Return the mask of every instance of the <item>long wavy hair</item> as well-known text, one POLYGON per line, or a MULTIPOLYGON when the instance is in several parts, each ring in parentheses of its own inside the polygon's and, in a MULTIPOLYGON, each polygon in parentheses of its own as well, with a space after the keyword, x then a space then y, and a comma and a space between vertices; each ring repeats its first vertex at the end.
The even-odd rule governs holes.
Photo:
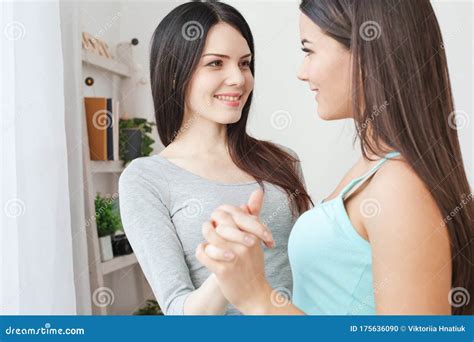
MULTIPOLYGON (((165 146, 169 145, 178 134, 183 124, 185 98, 191 78, 201 57, 208 32, 215 25, 221 22, 227 23, 239 31, 247 42, 252 54, 250 69, 253 75, 255 70, 255 55, 253 39, 250 28, 241 14, 234 7, 218 2, 189 2, 176 7, 160 22, 153 35, 151 43, 150 64, 151 86, 154 105, 156 122, 160 139, 165 146)), ((243 108, 239 122, 227 125, 227 144, 230 155, 234 163, 242 170, 254 177, 263 189, 263 181, 269 182, 283 189, 287 194, 292 213, 296 216, 309 209, 312 204, 311 200, 298 173, 296 158, 272 143, 255 139, 247 134, 246 126, 252 99, 251 92, 243 108)))
MULTIPOLYGON (((390 150, 399 151, 430 191, 444 218, 440 225, 448 230, 451 245, 452 265, 452 287, 464 287, 470 294, 474 294, 473 274, 473 231, 474 209, 471 191, 464 167, 457 132, 455 112, 442 36, 433 8, 428 0, 387 0, 381 1, 359 0, 302 0, 299 9, 328 35, 336 40, 351 52, 353 58, 352 75, 353 113, 357 132, 355 141, 359 139, 364 157, 369 158, 369 154, 381 157, 390 150)), ((453 305, 452 314, 473 314, 473 304, 460 306, 453 305)))

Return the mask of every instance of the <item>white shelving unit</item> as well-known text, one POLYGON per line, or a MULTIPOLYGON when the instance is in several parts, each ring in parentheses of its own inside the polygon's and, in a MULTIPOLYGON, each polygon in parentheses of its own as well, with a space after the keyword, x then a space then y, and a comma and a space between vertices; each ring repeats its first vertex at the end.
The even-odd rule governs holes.
POLYGON ((101 69, 105 71, 110 72, 122 77, 131 77, 130 67, 125 64, 113 59, 106 58, 95 53, 83 49, 82 54, 82 62, 101 69))
MULTIPOLYGON (((105 287, 105 276, 124 269, 137 263, 136 255, 132 254, 116 257, 105 262, 101 261, 99 241, 95 219, 95 197, 98 191, 98 185, 105 183, 112 184, 113 192, 118 193, 118 180, 120 173, 124 170, 123 161, 100 161, 90 160, 89 146, 87 130, 86 116, 83 112, 83 131, 84 153, 83 157, 84 163, 84 180, 86 227, 88 246, 89 269, 91 293, 93 299, 95 291, 105 287)), ((83 79, 91 74, 110 83, 114 98, 121 100, 121 85, 123 81, 131 77, 131 66, 120 61, 132 61, 131 46, 120 46, 117 50, 117 59, 109 59, 88 51, 82 50, 83 79), (85 72, 85 66, 91 67, 94 72, 85 72)), ((109 315, 109 306, 98 305, 92 300, 92 315, 109 315)), ((142 286, 139 290, 141 294, 145 294, 146 288, 142 286)), ((141 282, 147 284, 142 272, 141 273, 141 282)), ((93 96, 111 97, 103 94, 97 94, 93 96)), ((88 96, 84 92, 83 97, 88 96)))
POLYGON ((126 267, 133 265, 138 262, 137 261, 136 257, 132 252, 132 254, 116 257, 111 260, 104 262, 101 263, 102 274, 105 275, 126 267))

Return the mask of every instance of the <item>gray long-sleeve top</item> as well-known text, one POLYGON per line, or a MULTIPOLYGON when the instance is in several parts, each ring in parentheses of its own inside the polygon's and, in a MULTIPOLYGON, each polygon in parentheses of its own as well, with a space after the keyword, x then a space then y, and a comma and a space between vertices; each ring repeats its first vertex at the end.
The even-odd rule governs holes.
MULTIPOLYGON (((225 184, 205 179, 179 167, 163 157, 156 155, 134 159, 121 175, 119 182, 120 209, 124 230, 142 269, 164 313, 168 315, 183 315, 185 298, 208 278, 210 272, 195 257, 195 251, 198 244, 204 241, 201 231, 202 222, 210 219, 211 213, 221 204, 239 205, 247 203, 250 194, 260 186, 255 182, 235 184, 225 184)), ((276 243, 275 249, 265 249, 265 272, 271 286, 289 294, 292 290, 292 276, 287 251, 287 245, 291 229, 296 219, 291 214, 287 195, 282 189, 264 181, 265 194, 261 217, 271 230, 276 243)), ((241 314, 230 304, 225 314, 241 314)))

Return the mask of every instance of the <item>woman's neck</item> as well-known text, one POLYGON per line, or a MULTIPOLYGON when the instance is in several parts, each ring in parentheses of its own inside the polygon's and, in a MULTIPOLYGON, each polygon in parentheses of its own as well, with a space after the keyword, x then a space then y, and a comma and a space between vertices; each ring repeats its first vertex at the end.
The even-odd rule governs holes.
POLYGON ((207 119, 201 116, 197 115, 184 120, 183 124, 177 133, 175 138, 169 146, 173 145, 173 150, 179 150, 179 155, 198 155, 213 154, 228 153, 227 144, 227 125, 214 122, 207 119))

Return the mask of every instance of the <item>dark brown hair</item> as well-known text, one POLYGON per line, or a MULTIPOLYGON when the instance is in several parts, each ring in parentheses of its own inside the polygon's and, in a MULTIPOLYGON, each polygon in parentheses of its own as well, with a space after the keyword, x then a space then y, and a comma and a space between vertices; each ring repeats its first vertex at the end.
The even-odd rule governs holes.
MULTIPOLYGON (((381 1, 359 0, 302 0, 300 10, 326 33, 351 51, 353 59, 352 74, 353 110, 357 134, 364 157, 369 158, 368 154, 382 156, 389 151, 398 150, 430 191, 444 219, 439 225, 447 228, 451 244, 452 266, 452 287, 464 287, 470 294, 474 294, 472 267, 474 261, 472 243, 474 239, 473 227, 474 211, 471 191, 463 164, 458 138, 452 94, 443 42, 439 26, 431 4, 428 0, 387 0, 381 1)), ((459 307, 453 305, 452 314, 473 314, 472 302, 459 307)))
MULTIPOLYGON (((185 94, 190 80, 202 54, 208 32, 212 27, 220 22, 224 22, 236 28, 246 40, 252 54, 250 69, 253 75, 255 68, 255 58, 253 38, 249 26, 241 14, 234 8, 226 4, 217 2, 189 2, 181 5, 172 10, 159 24, 153 35, 151 44, 150 67, 152 95, 154 103, 156 122, 160 139, 165 146, 169 145, 177 135, 183 123, 185 94)), ((243 108, 240 120, 227 126, 227 142, 230 155, 234 163, 241 169, 254 177, 263 189, 263 181, 271 183, 282 188, 287 194, 292 211, 295 216, 309 209, 312 202, 298 173, 297 166, 298 160, 293 156, 272 143, 258 140, 248 135, 245 130, 252 99, 252 92, 248 98, 243 108)))

